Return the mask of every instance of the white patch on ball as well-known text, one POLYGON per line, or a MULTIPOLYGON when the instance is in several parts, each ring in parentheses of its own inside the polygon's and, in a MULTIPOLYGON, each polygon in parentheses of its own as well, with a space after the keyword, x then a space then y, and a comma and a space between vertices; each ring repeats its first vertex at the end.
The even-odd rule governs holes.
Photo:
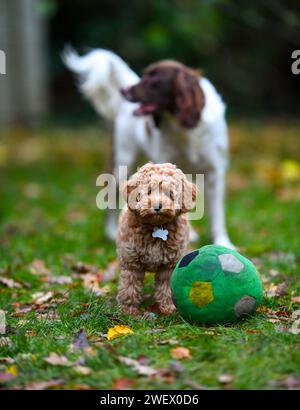
POLYGON ((235 273, 238 273, 242 271, 244 267, 244 264, 233 255, 231 254, 222 254, 218 256, 219 259, 223 270, 235 273))

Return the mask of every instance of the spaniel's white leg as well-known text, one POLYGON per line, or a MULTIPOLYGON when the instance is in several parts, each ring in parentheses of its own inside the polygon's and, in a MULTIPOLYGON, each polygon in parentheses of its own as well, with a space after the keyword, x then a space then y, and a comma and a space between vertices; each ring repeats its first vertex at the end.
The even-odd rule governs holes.
MULTIPOLYGON (((134 136, 133 128, 128 127, 127 117, 125 115, 118 118, 115 123, 114 135, 113 139, 112 150, 111 172, 113 173, 116 183, 117 205, 120 204, 118 200, 119 194, 119 188, 122 182, 131 176, 138 151, 138 148, 135 141, 134 136)), ((108 209, 105 232, 107 237, 112 240, 115 240, 117 236, 118 222, 118 209, 108 209)))
POLYGON ((205 176, 205 196, 209 214, 210 220, 211 233, 214 244, 221 245, 231 249, 235 249, 228 236, 225 221, 224 201, 225 191, 225 169, 217 169, 207 173, 205 176))

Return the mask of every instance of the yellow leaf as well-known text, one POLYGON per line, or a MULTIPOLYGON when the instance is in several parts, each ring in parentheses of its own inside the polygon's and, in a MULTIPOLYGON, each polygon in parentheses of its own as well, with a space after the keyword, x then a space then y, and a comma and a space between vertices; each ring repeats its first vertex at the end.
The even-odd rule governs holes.
POLYGON ((133 332, 130 328, 129 326, 123 325, 118 325, 112 328, 109 328, 107 335, 107 339, 109 340, 113 340, 114 339, 122 336, 126 336, 130 334, 133 334, 133 332))
POLYGON ((16 377, 18 373, 18 369, 17 366, 13 365, 11 366, 10 366, 6 369, 6 373, 10 373, 12 376, 16 377))
POLYGON ((283 180, 288 181, 294 181, 299 179, 300 177, 300 165, 298 162, 291 160, 286 160, 281 163, 280 170, 281 176, 283 180))
POLYGON ((182 347, 178 347, 170 350, 172 357, 176 359, 188 359, 192 358, 192 356, 190 350, 187 348, 182 347))

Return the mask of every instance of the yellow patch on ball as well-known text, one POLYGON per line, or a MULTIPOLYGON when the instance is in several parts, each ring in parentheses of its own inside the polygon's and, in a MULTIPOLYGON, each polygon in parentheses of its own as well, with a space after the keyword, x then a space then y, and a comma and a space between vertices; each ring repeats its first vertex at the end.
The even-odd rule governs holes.
POLYGON ((214 298, 213 295, 213 290, 211 282, 203 282, 195 281, 197 282, 193 282, 193 284, 190 290, 189 294, 189 298, 193 304, 194 304, 199 307, 203 307, 212 302, 214 298))

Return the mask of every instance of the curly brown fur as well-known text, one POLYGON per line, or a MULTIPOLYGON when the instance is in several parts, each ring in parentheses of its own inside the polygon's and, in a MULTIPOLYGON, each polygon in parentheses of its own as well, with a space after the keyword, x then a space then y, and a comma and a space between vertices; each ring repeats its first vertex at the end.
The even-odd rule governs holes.
POLYGON ((120 215, 117 243, 121 272, 119 290, 117 299, 124 311, 128 313, 137 314, 143 295, 143 283, 145 272, 150 271, 156 273, 155 284, 155 298, 162 313, 171 314, 175 308, 171 298, 170 281, 171 273, 176 263, 185 253, 188 245, 189 225, 186 213, 193 208, 196 195, 196 187, 188 181, 182 171, 174 165, 169 163, 161 164, 148 163, 141 168, 132 178, 123 185, 123 193, 127 201, 127 208, 123 209, 120 215), (167 241, 152 236, 154 226, 161 226, 169 232, 167 241))

